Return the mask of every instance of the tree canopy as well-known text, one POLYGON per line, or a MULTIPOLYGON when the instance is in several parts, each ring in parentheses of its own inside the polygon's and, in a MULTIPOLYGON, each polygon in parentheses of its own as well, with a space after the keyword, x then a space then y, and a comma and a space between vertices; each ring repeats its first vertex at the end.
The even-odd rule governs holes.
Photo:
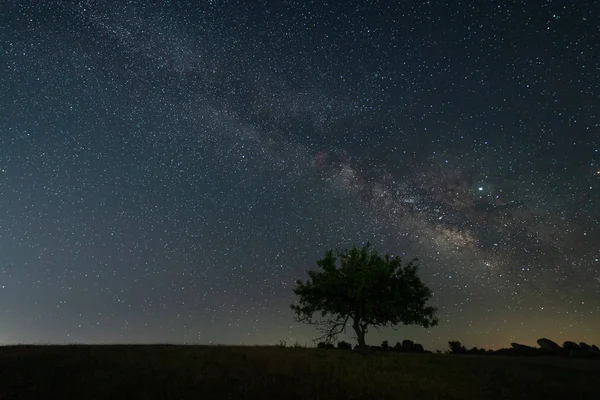
POLYGON ((432 296, 430 289, 423 284, 418 275, 418 259, 414 259, 403 266, 400 258, 388 255, 382 256, 368 243, 361 247, 354 246, 348 250, 326 251, 324 257, 317 261, 318 270, 308 270, 309 279, 305 281, 297 280, 294 292, 299 298, 297 302, 291 305, 296 321, 315 325, 322 336, 316 340, 333 341, 339 334, 344 333, 350 321, 359 346, 365 346, 365 334, 370 326, 377 328, 394 327, 400 324, 409 325, 419 325, 427 328, 437 324, 436 309, 426 304, 432 296))

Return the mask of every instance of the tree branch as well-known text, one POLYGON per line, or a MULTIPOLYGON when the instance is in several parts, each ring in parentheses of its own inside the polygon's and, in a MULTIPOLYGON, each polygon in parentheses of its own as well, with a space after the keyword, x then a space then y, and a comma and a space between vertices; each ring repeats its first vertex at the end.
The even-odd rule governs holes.
POLYGON ((350 316, 348 313, 345 317, 343 316, 340 318, 334 320, 330 319, 325 321, 316 322, 312 324, 317 325, 317 330, 323 335, 314 340, 319 341, 323 340, 328 343, 332 342, 338 335, 345 332, 346 328, 350 316))

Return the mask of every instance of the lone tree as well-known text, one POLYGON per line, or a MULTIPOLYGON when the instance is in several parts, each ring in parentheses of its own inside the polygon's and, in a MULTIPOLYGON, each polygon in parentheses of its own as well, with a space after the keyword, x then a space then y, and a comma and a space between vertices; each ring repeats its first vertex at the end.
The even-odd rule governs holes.
POLYGON ((322 335, 317 340, 333 341, 340 334, 345 332, 348 322, 351 321, 359 346, 365 346, 365 335, 370 325, 378 329, 384 327, 394 327, 400 324, 409 325, 419 325, 427 328, 437 324, 436 309, 426 304, 432 295, 430 289, 423 284, 417 274, 419 260, 415 259, 403 266, 400 258, 388 255, 382 256, 368 243, 361 248, 354 247, 349 250, 336 250, 335 256, 332 250, 326 252, 324 257, 316 262, 320 270, 308 270, 308 281, 297 280, 294 292, 299 298, 298 302, 291 305, 296 321, 315 325, 322 335))

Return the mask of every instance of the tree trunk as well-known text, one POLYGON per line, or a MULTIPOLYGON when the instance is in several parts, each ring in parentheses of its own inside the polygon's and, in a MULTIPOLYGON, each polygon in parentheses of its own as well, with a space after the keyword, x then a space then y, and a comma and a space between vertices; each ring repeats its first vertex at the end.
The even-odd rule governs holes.
POLYGON ((358 345, 361 349, 362 348, 366 347, 365 338, 365 331, 360 325, 356 319, 354 321, 353 327, 357 336, 358 345))

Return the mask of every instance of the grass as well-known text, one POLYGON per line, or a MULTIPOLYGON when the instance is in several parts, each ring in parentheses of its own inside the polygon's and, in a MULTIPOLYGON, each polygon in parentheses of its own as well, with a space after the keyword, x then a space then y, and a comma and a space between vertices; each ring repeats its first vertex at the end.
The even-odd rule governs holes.
POLYGON ((0 399, 237 399, 329 399, 486 399, 545 399, 600 399, 600 360, 544 358, 515 358, 500 356, 485 356, 385 353, 366 355, 354 354, 348 351, 298 348, 202 346, 141 345, 73 346, 14 346, 0 347, 0 399))

